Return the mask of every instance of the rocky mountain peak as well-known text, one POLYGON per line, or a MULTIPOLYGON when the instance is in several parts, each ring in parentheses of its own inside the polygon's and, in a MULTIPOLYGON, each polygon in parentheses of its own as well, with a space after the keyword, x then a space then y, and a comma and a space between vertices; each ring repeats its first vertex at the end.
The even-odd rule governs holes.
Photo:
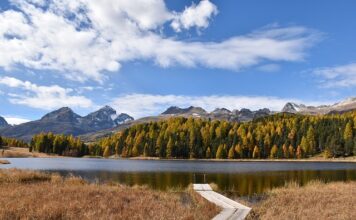
POLYGON ((123 113, 119 114, 116 118, 115 120, 114 118, 114 123, 117 125, 121 124, 134 120, 134 118, 129 115, 125 113, 123 113))
POLYGON ((175 114, 204 114, 208 113, 203 109, 204 108, 191 106, 187 108, 181 108, 176 106, 172 106, 167 109, 167 110, 160 114, 164 115, 171 114, 177 115, 175 114))
POLYGON ((0 116, 0 128, 4 128, 9 126, 9 125, 5 119, 6 118, 4 118, 0 116))
POLYGON ((99 110, 89 114, 83 118, 84 123, 85 123, 92 127, 99 128, 108 128, 115 127, 120 124, 130 121, 135 119, 128 115, 129 114, 122 113, 119 115, 117 115, 116 110, 109 106, 104 106, 103 108, 99 109, 99 110))
POLYGON ((297 112, 299 108, 298 108, 299 106, 298 105, 294 103, 289 102, 287 103, 286 103, 282 110, 282 112, 295 113, 297 112))
POLYGON ((216 108, 215 110, 210 113, 215 114, 230 114, 233 113, 229 110, 225 108, 216 108))
POLYGON ((51 112, 47 114, 41 118, 41 121, 52 121, 69 122, 75 122, 81 117, 75 113, 68 107, 63 107, 59 109, 51 112))

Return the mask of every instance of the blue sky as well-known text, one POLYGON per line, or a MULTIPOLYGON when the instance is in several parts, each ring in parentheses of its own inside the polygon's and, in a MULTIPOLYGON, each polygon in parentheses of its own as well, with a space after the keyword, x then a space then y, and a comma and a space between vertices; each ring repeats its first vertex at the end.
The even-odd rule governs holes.
POLYGON ((81 0, 77 1, 63 0, 13 0, 0 2, 0 99, 0 115, 5 116, 12 124, 22 119, 32 120, 37 119, 47 112, 67 105, 80 114, 84 115, 104 105, 111 105, 119 112, 125 112, 136 117, 157 114, 173 104, 182 107, 198 105, 210 110, 220 106, 235 110, 244 107, 254 109, 266 107, 279 111, 287 101, 302 102, 308 104, 330 104, 356 95, 356 16, 354 12, 356 2, 351 0, 338 1, 306 0, 291 1, 277 0, 262 1, 256 0, 193 1, 189 0, 179 1, 109 0, 97 1, 81 0))

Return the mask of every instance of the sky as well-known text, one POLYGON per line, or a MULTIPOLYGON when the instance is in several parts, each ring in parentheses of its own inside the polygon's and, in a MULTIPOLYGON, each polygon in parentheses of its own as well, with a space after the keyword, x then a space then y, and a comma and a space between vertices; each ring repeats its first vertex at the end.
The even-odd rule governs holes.
POLYGON ((219 107, 234 109, 249 108, 253 110, 266 107, 278 111, 288 102, 303 103, 309 105, 331 104, 356 95, 356 1, 297 0, 293 1, 277 0, 200 0, 77 0, 1 0, 0 8, 0 114, 12 124, 38 119, 50 111, 67 106, 80 115, 85 115, 106 105, 112 106, 118 113, 125 112, 136 118, 162 113, 169 106, 189 107, 193 105, 202 107, 209 111, 219 107))

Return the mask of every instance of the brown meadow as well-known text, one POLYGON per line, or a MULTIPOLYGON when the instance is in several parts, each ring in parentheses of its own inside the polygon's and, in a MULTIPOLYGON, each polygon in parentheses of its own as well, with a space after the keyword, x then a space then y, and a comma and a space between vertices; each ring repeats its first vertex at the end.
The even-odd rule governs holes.
POLYGON ((39 172, 10 169, 11 170, 0 170, 0 219, 113 219, 210 219, 220 212, 219 208, 203 199, 191 189, 176 192, 172 191, 164 192, 151 190, 145 187, 132 187, 113 184, 107 184, 103 185, 95 184, 90 184, 79 178, 75 177, 64 178, 55 174, 48 174, 39 172))
POLYGON ((252 206, 252 210, 247 219, 272 219, 276 220, 293 219, 331 220, 332 219, 349 220, 356 219, 356 211, 355 207, 356 201, 356 182, 341 182, 325 183, 318 181, 314 181, 302 187, 299 186, 295 183, 290 183, 283 187, 271 190, 262 201, 252 206))

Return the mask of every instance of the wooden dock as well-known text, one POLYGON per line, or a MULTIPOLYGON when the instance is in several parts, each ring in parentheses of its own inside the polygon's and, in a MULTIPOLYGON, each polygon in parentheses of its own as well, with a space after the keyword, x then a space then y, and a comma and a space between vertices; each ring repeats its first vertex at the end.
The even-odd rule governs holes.
POLYGON ((243 220, 247 216, 251 209, 251 208, 243 205, 220 194, 213 191, 209 184, 193 184, 193 187, 196 192, 209 201, 223 208, 223 209, 218 215, 213 218, 213 220, 243 220))

